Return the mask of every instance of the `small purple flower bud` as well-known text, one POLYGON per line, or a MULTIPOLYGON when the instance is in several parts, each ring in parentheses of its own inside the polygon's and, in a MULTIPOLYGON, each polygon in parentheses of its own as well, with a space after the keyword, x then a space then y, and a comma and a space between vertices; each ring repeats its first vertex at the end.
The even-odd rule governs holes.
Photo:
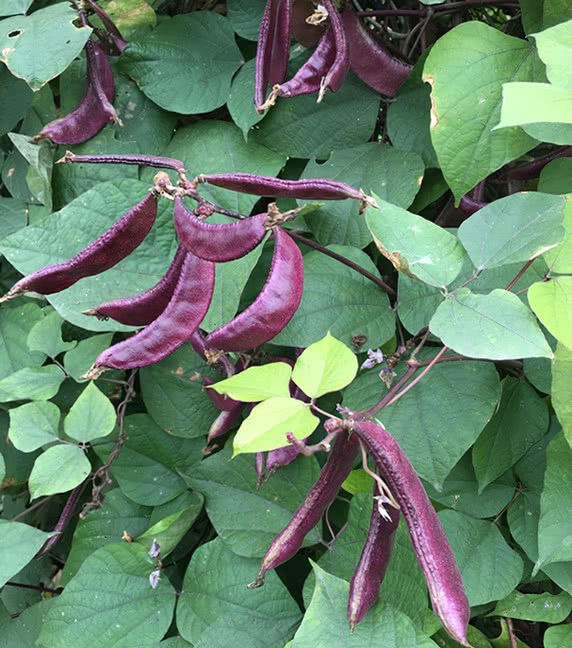
POLYGON ((160 559, 160 546, 156 539, 153 539, 148 555, 150 556, 150 558, 156 559, 160 559))
POLYGON ((370 348, 367 352, 367 358, 361 366, 361 369, 370 369, 382 363, 386 358, 385 354, 378 348, 374 350, 370 348))
POLYGON ((149 577, 149 581, 150 585, 153 589, 156 589, 159 583, 160 579, 161 570, 160 566, 157 566, 151 573, 149 577))

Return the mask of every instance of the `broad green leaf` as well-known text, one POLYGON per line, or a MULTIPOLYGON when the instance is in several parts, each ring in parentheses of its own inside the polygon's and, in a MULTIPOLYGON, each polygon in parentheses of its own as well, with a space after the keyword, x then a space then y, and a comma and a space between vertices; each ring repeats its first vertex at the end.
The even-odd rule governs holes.
POLYGON ((502 109, 499 122, 493 133, 511 132, 503 130, 510 128, 512 132, 516 126, 533 124, 572 124, 571 114, 572 106, 572 90, 543 83, 534 83, 514 82, 504 84, 502 92, 502 109))
POLYGON ((495 360, 530 357, 552 357, 552 352, 543 335, 531 311, 514 294, 501 289, 494 290, 488 295, 473 294, 468 288, 461 288, 454 293, 439 306, 430 323, 430 331, 442 340, 445 345, 459 353, 471 357, 495 360))
POLYGON ((532 123, 522 126, 523 130, 531 136, 540 141, 561 145, 572 145, 572 124, 552 123, 532 123))
POLYGON ((6 468, 4 459, 2 454, 0 452, 0 486, 3 482, 6 474, 6 468))
POLYGON ((572 7, 567 0, 543 0, 543 27, 546 28, 551 27, 562 22, 563 21, 572 19, 572 7))
POLYGON ((28 211, 26 204, 22 201, 14 198, 0 197, 0 240, 19 230, 26 226, 28 211))
POLYGON ((175 592, 167 578, 161 578, 156 589, 150 586, 149 577, 154 565, 148 558, 146 548, 133 543, 107 545, 99 549, 85 560, 75 577, 68 583, 63 594, 56 599, 47 614, 38 643, 46 648, 108 648, 131 648, 135 645, 145 648, 154 648, 166 632, 171 623, 175 602, 175 592))
MULTIPOLYGON (((307 164, 301 177, 305 179, 324 178, 340 181, 360 189, 370 196, 373 192, 388 201, 405 208, 410 205, 419 188, 424 170, 422 160, 414 153, 400 151, 388 145, 377 142, 369 142, 351 148, 333 151, 326 162, 311 160, 307 164)), ((371 236, 363 216, 359 212, 360 206, 358 201, 349 199, 342 201, 329 201, 307 217, 308 225, 318 241, 324 245, 333 244, 351 245, 362 248, 371 242, 371 236)))
POLYGON ((258 40, 260 25, 265 6, 265 0, 228 0, 227 5, 227 10, 228 18, 231 23, 234 30, 238 35, 246 39, 254 41, 258 40))
POLYGON ((565 203, 563 197, 535 192, 523 192, 496 200, 474 214, 461 225, 457 236, 465 248, 478 271, 517 262, 525 262, 554 247, 563 240, 564 231, 561 225, 565 203))
POLYGON ((460 272, 464 262, 465 252, 453 234, 423 218, 382 200, 375 196, 380 209, 368 208, 366 212, 366 222, 376 245, 381 252, 393 265, 397 270, 432 286, 444 287, 452 282, 460 272))
POLYGON ((482 179, 535 146, 536 142, 519 129, 493 131, 493 127, 499 121, 502 84, 509 81, 527 81, 532 79, 534 50, 526 41, 509 36, 481 22, 471 21, 457 26, 441 37, 431 50, 424 67, 423 80, 431 84, 431 138, 443 173, 454 194, 457 201, 482 179))
POLYGON ((0 632, 3 640, 7 646, 18 646, 18 648, 36 648, 36 642, 48 610, 54 599, 46 599, 28 607, 21 612, 16 619, 12 619, 10 614, 7 611, 5 616, 1 612, 3 608, 0 603, 0 632))
POLYGON ((328 333, 326 336, 308 347, 297 359, 292 375, 292 380, 311 398, 315 399, 328 393, 338 391, 350 384, 357 374, 358 364, 355 354, 344 344, 328 333))
POLYGON ((20 304, 16 303, 12 304, 3 304, 0 310, 0 379, 4 378, 23 368, 38 366, 42 364, 46 357, 44 353, 33 351, 29 348, 26 342, 29 333, 37 323, 43 319, 43 311, 34 303, 20 304))
POLYGON ((0 25, 0 43, 1 59, 15 76, 24 79, 33 90, 37 91, 46 83, 60 74, 79 54, 90 35, 91 29, 87 27, 76 27, 73 23, 77 18, 77 11, 66 3, 59 3, 36 11, 28 16, 15 16, 2 21, 0 25))
MULTIPOLYGON (((179 472, 201 460, 203 440, 181 439, 168 434, 154 423, 147 414, 135 414, 126 418, 125 422, 128 438, 118 458, 114 461, 111 472, 125 495, 139 504, 154 506, 160 505, 170 501, 186 490, 185 484, 179 472)), ((102 460, 106 461, 115 444, 98 445, 95 449, 102 460)))
POLYGON ((501 599, 513 591, 520 581, 523 571, 523 562, 519 555, 509 547, 496 525, 489 521, 473 519, 460 513, 448 510, 440 512, 439 517, 444 528, 456 561, 461 573, 469 602, 473 606, 501 599))
POLYGON ((547 465, 540 505, 540 516, 538 532, 538 558, 535 565, 534 574, 545 565, 565 561, 572 561, 572 530, 569 522, 572 515, 572 474, 570 470, 572 463, 572 449, 568 444, 563 434, 558 434, 549 444, 547 452, 547 465))
POLYGON ((400 320, 406 329, 413 334, 427 326, 438 307, 444 301, 444 296, 439 288, 434 287, 412 278, 403 273, 398 273, 398 297, 397 306, 400 320))
POLYGON ((87 380, 81 378, 93 364, 96 358, 102 351, 111 346, 112 338, 112 334, 101 334, 91 336, 78 342, 76 346, 65 354, 63 360, 64 367, 67 373, 77 382, 84 382, 87 380))
POLYGON ((299 439, 307 438, 316 428, 320 422, 318 418, 312 414, 307 404, 301 401, 288 397, 273 397, 255 406, 249 415, 242 423, 235 436, 233 445, 235 456, 242 453, 259 452, 283 447, 289 445, 285 434, 290 433, 299 439))
POLYGON ((44 532, 25 524, 0 519, 0 588, 24 567, 35 555, 43 545, 53 534, 44 532))
POLYGON ((301 616, 298 606, 276 574, 272 572, 268 573, 263 589, 246 590, 244 585, 254 579, 259 568, 258 559, 240 557, 230 551, 219 537, 215 541, 203 545, 194 553, 184 578, 182 595, 179 600, 177 610, 177 627, 182 636, 193 645, 215 645, 219 648, 234 648, 238 645, 258 645, 263 637, 266 646, 282 646, 291 635, 301 616), (210 637, 211 643, 206 642, 206 637, 210 637))
MULTIPOLYGON (((554 194, 563 194, 572 192, 572 158, 562 157, 551 161, 541 170, 538 182, 538 191, 554 194)), ((570 222, 570 206, 568 200, 565 209, 565 215, 563 224, 568 233, 570 227, 567 227, 567 222, 570 222)), ((564 242, 560 246, 564 244, 564 242)))
POLYGON ((528 358, 523 361, 523 368, 527 379, 537 390, 546 394, 551 394, 551 361, 547 358, 528 358))
POLYGON ((535 284, 528 289, 528 297, 531 308, 550 333, 567 347, 572 350, 572 276, 557 276, 548 281, 535 284))
POLYGON ((6 489, 6 492, 10 492, 10 489, 15 489, 19 492, 25 486, 34 462, 39 452, 29 454, 18 451, 9 440, 8 434, 9 430, 9 417, 7 412, 0 410, 0 451, 4 457, 5 469, 5 475, 3 480, 0 484, 0 489, 6 489))
POLYGON ((292 369, 286 362, 273 362, 265 365, 251 367, 222 381, 216 383, 208 388, 242 402, 258 402, 274 397, 289 397, 289 385, 292 369))
POLYGON ((24 14, 32 3, 34 0, 4 0, 2 7, 0 10, 0 17, 9 16, 17 14, 24 14))
POLYGON ((116 412, 112 403, 97 387, 92 381, 81 393, 70 409, 64 420, 64 430, 66 435, 82 443, 87 443, 99 438, 107 436, 114 430, 116 422, 116 412))
POLYGON ((159 644, 159 648, 192 648, 192 645, 179 636, 175 636, 177 637, 172 637, 165 639, 159 644))
POLYGON ((496 608, 487 616, 499 616, 553 624, 563 622, 572 610, 572 598, 566 591, 556 595, 547 593, 533 594, 526 594, 516 591, 497 603, 496 608))
POLYGON ((33 92, 28 85, 24 81, 13 76, 5 65, 0 64, 0 133, 4 134, 13 129, 16 125, 24 116, 32 103, 33 97, 33 92))
POLYGON ((564 435, 572 448, 572 351, 562 344, 558 344, 556 350, 554 359, 552 363, 552 398, 551 403, 562 427, 564 435))
MULTIPOLYGON (((572 273, 572 202, 568 200, 565 207, 563 224, 565 232, 562 242, 555 248, 546 252, 544 258, 551 273, 572 273)), ((572 171, 572 165, 563 165, 563 169, 568 174, 572 171)), ((572 174, 567 176, 567 188, 572 189, 572 184, 569 179, 572 174)), ((567 160, 567 162, 572 162, 572 160, 567 160)))
POLYGON ((232 30, 226 18, 214 12, 193 12, 164 20, 149 34, 139 40, 131 41, 121 57, 121 70, 134 79, 142 91, 152 100, 164 109, 184 114, 194 114, 208 112, 223 105, 229 93, 232 76, 242 63, 242 56, 234 40, 232 30), (211 47, 213 42, 217 43, 216 48, 211 47), (169 74, 164 73, 168 67, 169 74))
POLYGON ((4 379, 0 380, 0 402, 6 402, 20 400, 46 400, 53 397, 58 391, 65 377, 60 368, 55 365, 48 365, 46 366, 25 368, 17 371, 4 379))
POLYGON ((64 342, 62 338, 61 329, 63 321, 59 314, 55 310, 48 313, 45 317, 34 325, 29 334, 27 340, 28 347, 32 350, 44 353, 50 357, 54 358, 61 353, 72 349, 78 344, 74 341, 70 342, 64 342))
MULTIPOLYGON (((296 461, 281 469, 258 490, 257 485, 257 476, 253 466, 252 457, 238 456, 231 461, 231 449, 228 443, 224 450, 197 464, 185 477, 191 486, 205 495, 207 513, 215 529, 227 546, 240 556, 253 557, 263 556, 275 537, 289 521, 318 476, 319 466, 314 458, 305 458, 301 461, 296 461)), ((320 535, 317 529, 306 535, 304 546, 309 546, 318 542, 320 535)))
POLYGON ((382 636, 384 648, 435 648, 437 644, 415 627, 410 618, 391 605, 391 601, 380 600, 368 613, 351 633, 347 621, 347 601, 349 586, 347 582, 329 574, 314 563, 313 568, 316 579, 316 585, 312 599, 302 622, 292 642, 291 648, 306 648, 310 646, 342 646, 349 648, 367 648, 379 642, 382 636))
POLYGON ((255 59, 251 59, 243 65, 233 79, 227 102, 227 107, 234 122, 240 129, 246 141, 250 129, 264 118, 266 114, 259 114, 255 109, 253 100, 254 92, 255 70, 255 59))
POLYGON ((117 0, 102 0, 101 5, 105 9, 121 32, 124 38, 131 40, 138 34, 142 32, 144 33, 149 29, 155 26, 157 21, 155 13, 152 7, 144 0, 122 0, 118 3, 117 0))
POLYGON ((549 627, 544 636, 544 648, 562 648, 565 646, 572 644, 572 625, 568 624, 564 625, 549 627))
POLYGON ((58 434, 60 415, 59 408, 53 403, 46 401, 36 401, 9 410, 10 426, 9 435, 11 443, 19 450, 23 452, 32 452, 40 448, 44 445, 58 440, 58 434))
POLYGON ((347 478, 343 481, 342 488, 352 495, 360 493, 371 493, 374 483, 372 477, 362 469, 356 469, 351 471, 347 478))
MULTIPOLYGON (((334 337, 349 345, 354 335, 361 334, 367 336, 367 344, 373 348, 380 346, 390 339, 394 333, 394 315, 390 308, 388 296, 368 279, 347 266, 318 252, 314 251, 304 255, 304 290, 301 303, 296 313, 285 329, 273 339, 273 344, 288 346, 305 347, 325 336, 329 330, 334 337)), ((350 246, 329 246, 330 249, 348 258, 355 263, 378 277, 379 271, 366 254, 350 246)))
POLYGON ((488 485, 503 474, 514 464, 537 442, 547 433, 549 421, 547 405, 531 386, 515 378, 508 377, 503 380, 501 398, 498 408, 473 447, 472 458, 479 485, 479 494, 488 485))
POLYGON ((43 452, 35 461, 29 480, 29 488, 32 501, 43 495, 50 495, 70 491, 84 481, 91 471, 91 465, 83 450, 77 446, 71 445, 56 445, 43 452))
POLYGON ((31 138, 25 135, 10 133, 9 136, 16 148, 30 165, 26 175, 26 182, 33 197, 40 203, 46 206, 47 211, 50 212, 52 208, 52 188, 51 184, 53 160, 53 155, 52 150, 47 141, 43 140, 38 143, 34 143, 31 138))
POLYGON ((534 37, 539 56, 546 66, 546 73, 549 81, 556 86, 566 87, 572 90, 572 83, 569 72, 572 65, 572 20, 568 20, 543 31, 532 35, 534 37))

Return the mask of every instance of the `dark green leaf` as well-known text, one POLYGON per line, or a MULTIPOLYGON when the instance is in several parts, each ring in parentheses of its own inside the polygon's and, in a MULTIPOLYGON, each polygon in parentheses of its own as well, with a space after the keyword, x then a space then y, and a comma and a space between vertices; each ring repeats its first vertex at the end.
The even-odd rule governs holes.
POLYGON ((10 578, 16 574, 30 561, 52 534, 41 531, 25 524, 0 519, 0 587, 4 585, 10 578))
MULTIPOLYGON (((260 114, 255 110, 253 98, 254 92, 255 59, 251 59, 243 65, 233 79, 227 102, 228 109, 234 122, 241 130, 245 139, 247 139, 250 129, 264 118, 265 114, 260 114)), ((230 20, 230 2, 228 6, 230 20)))
POLYGON ((0 64, 0 134, 8 133, 24 116, 32 102, 33 96, 33 92, 27 84, 23 80, 13 76, 5 65, 0 64))
POLYGON ((572 352, 563 345, 558 343, 552 365, 552 405, 562 427, 564 435, 570 445, 572 446, 572 400, 570 397, 572 393, 572 352))
POLYGON ((557 595, 547 593, 535 594, 524 594, 516 591, 497 603, 496 607, 488 616, 499 616, 553 624, 560 623, 566 619, 572 610, 572 597, 564 591, 557 595))
POLYGON ((64 342, 62 338, 61 329, 63 321, 57 312, 48 310, 43 319, 36 323, 30 331, 27 340, 28 347, 32 350, 44 353, 50 357, 54 358, 61 353, 73 349, 76 345, 76 341, 68 342, 64 342))
POLYGON ((237 34, 244 38, 255 41, 258 40, 258 34, 265 5, 265 0, 228 0, 227 5, 228 18, 237 34))
POLYGON ((32 501, 43 495, 50 495, 69 491, 84 481, 91 471, 91 465, 83 450, 75 445, 56 445, 43 452, 36 460, 29 479, 29 488, 32 501))
POLYGON ((46 357, 44 353, 33 351, 29 348, 26 342, 28 335, 35 325, 43 319, 43 311, 34 303, 16 304, 3 304, 0 310, 0 380, 21 369, 41 365, 46 357))

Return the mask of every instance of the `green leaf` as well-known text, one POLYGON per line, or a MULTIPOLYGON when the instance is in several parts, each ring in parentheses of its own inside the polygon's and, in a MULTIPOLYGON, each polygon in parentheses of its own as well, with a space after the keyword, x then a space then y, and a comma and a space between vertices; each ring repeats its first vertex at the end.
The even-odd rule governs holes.
POLYGON ((4 585, 9 579, 20 571, 35 555, 43 545, 53 534, 44 532, 22 523, 4 520, 0 519, 0 588, 4 585))
POLYGON ((243 61, 240 51, 235 43, 230 25, 226 18, 214 12, 194 12, 190 14, 178 15, 163 21, 149 34, 140 40, 131 41, 121 57, 121 70, 134 79, 142 91, 153 101, 164 109, 184 114, 194 114, 212 111, 225 103, 229 92, 232 77, 243 61), (213 42, 217 44, 216 48, 211 47, 213 42), (170 74, 164 74, 167 67, 170 74))
POLYGON ((552 143, 560 145, 572 145, 572 124, 552 123, 531 123, 523 126, 523 130, 531 136, 540 141, 552 143))
MULTIPOLYGON (((255 71, 255 59, 251 59, 243 65, 233 79, 227 102, 227 107, 234 122, 240 129, 246 141, 250 129, 264 118, 266 114, 260 114, 255 110, 253 99, 254 93, 255 71)), ((228 16, 231 20, 230 11, 230 2, 228 6, 229 14, 228 16)))
POLYGON ((265 6, 265 0, 228 0, 227 5, 227 14, 230 21, 235 32, 243 38, 254 41, 258 40, 260 25, 265 6))
POLYGON ((496 608, 487 616, 501 616, 516 619, 521 619, 538 622, 544 622, 552 624, 563 622, 572 610, 572 598, 566 591, 556 595, 547 593, 533 594, 526 594, 516 591, 497 603, 496 608))
POLYGON ((65 377, 60 368, 55 365, 46 365, 48 366, 24 368, 1 380, 0 381, 0 402, 6 402, 20 400, 46 400, 52 398, 58 391, 65 377))
POLYGON ((30 88, 24 81, 13 76, 5 65, 0 64, 0 133, 4 134, 13 129, 16 125, 24 116, 32 104, 33 96, 33 92, 30 88))
POLYGON ((266 365, 250 367, 244 371, 234 375, 207 388, 214 389, 217 393, 226 395, 238 401, 256 403, 274 397, 289 397, 289 385, 292 369, 286 362, 273 362, 266 365))
POLYGON ((338 391, 350 384, 357 374, 358 364, 355 354, 344 344, 328 333, 326 336, 308 347, 297 359, 292 375, 292 380, 311 398, 315 399, 328 393, 338 391))
POLYGON ((569 71, 572 66, 572 20, 568 20, 543 31, 539 33, 533 34, 538 52, 540 57, 546 66, 546 74, 550 82, 555 85, 572 89, 572 83, 570 79, 569 71))
POLYGON ((6 468, 4 459, 2 454, 0 452, 0 489, 1 487, 2 482, 3 483, 6 473, 6 468))
POLYGON ((548 628, 544 636, 544 644, 545 648, 561 648, 564 646, 569 645, 572 641, 572 625, 568 624, 569 625, 562 625, 548 628))
POLYGON ((359 493, 371 493, 374 483, 372 477, 362 469, 353 469, 343 483, 342 488, 352 495, 355 495, 359 493))
MULTIPOLYGON (((231 449, 228 443, 224 450, 197 464, 186 478, 191 486, 205 495, 208 516, 215 529, 227 546, 240 556, 253 557, 262 557, 275 537, 287 524, 318 476, 319 466, 314 458, 303 458, 281 469, 258 490, 257 477, 253 466, 252 457, 238 456, 231 461, 231 449)), ((307 535, 303 547, 319 542, 320 534, 316 528, 307 535)))
POLYGON ((230 648, 260 644, 262 637, 265 646, 282 646, 292 636, 292 629, 301 620, 299 608, 285 586, 274 572, 269 573, 263 589, 245 590, 245 584, 254 579, 259 567, 258 559, 240 557, 230 551, 218 537, 215 541, 203 545, 194 553, 184 578, 182 595, 179 600, 177 610, 177 626, 182 636, 194 645, 213 646, 220 648, 230 648))
POLYGON ((27 222, 27 216, 28 210, 24 202, 14 198, 0 197, 0 240, 19 230, 26 226, 27 222))
POLYGON ((153 8, 144 0, 123 0, 119 3, 114 0, 103 0, 101 3, 124 37, 131 40, 138 34, 142 32, 145 33, 156 25, 157 19, 153 8))
MULTIPOLYGON (((304 290, 301 303, 296 313, 285 329, 273 339, 273 344, 288 346, 305 347, 322 338, 329 330, 332 335, 346 344, 350 344, 353 336, 360 334, 367 336, 367 344, 372 347, 381 346, 394 335, 394 315, 390 308, 388 296, 368 279, 347 266, 318 252, 314 251, 304 255, 304 290)), ((368 256, 359 250, 348 246, 329 246, 330 249, 346 257, 379 278, 379 271, 368 256)))
POLYGON ((570 116, 572 107, 572 91, 567 88, 563 88, 544 83, 533 83, 516 82, 504 84, 502 93, 503 99, 500 120, 494 131, 495 134, 505 132, 504 129, 530 124, 571 124, 572 120, 570 116))
POLYGON ((59 3, 34 12, 28 16, 16 16, 2 21, 0 27, 0 50, 2 54, 1 61, 5 63, 14 76, 24 79, 33 90, 37 91, 49 81, 59 75, 80 53, 92 30, 87 27, 76 27, 73 23, 77 18, 77 11, 65 3, 59 3))
POLYGON ((34 351, 39 351, 46 354, 51 358, 54 358, 61 353, 72 349, 77 345, 76 341, 64 342, 62 338, 61 329, 63 321, 59 314, 55 311, 50 311, 43 319, 36 323, 29 333, 27 341, 28 347, 34 351))
MULTIPOLYGON (((554 194, 563 194, 572 192, 572 159, 567 157, 561 157, 553 160, 542 168, 538 181, 538 191, 554 194)), ((568 232, 570 228, 566 226, 570 221, 570 201, 566 201, 565 214, 563 225, 568 232)), ((564 245, 564 241, 560 245, 564 245)))
POLYGON ((538 532, 538 555, 533 574, 545 565, 565 561, 572 561, 572 532, 569 522, 572 511, 572 475, 570 469, 572 462, 572 450, 561 432, 550 442, 547 452, 547 465, 540 505, 540 516, 538 532))
POLYGON ((543 335, 532 313, 514 294, 501 289, 494 290, 488 295, 473 294, 468 288, 461 288, 449 296, 438 308, 430 323, 430 331, 442 340, 445 345, 459 353, 470 357, 496 360, 531 357, 552 357, 552 352, 543 335))
POLYGON ((572 448, 572 400, 570 396, 572 393, 572 351, 567 348, 562 344, 558 344, 552 364, 552 398, 551 403, 562 427, 564 435, 572 448))
POLYGON ((525 41, 507 35, 481 22, 471 21, 457 26, 440 38, 431 50, 424 67, 423 80, 432 85, 431 137, 442 171, 457 201, 482 179, 535 146, 535 141, 519 129, 494 131, 492 127, 499 121, 502 84, 509 81, 527 81, 532 79, 534 49, 525 41))
POLYGON ((130 648, 135 645, 146 648, 154 648, 170 627, 175 603, 175 592, 167 578, 161 579, 155 589, 150 586, 149 579, 153 566, 147 555, 147 549, 137 544, 110 544, 99 549, 85 560, 77 574, 67 585, 63 594, 56 599, 47 614, 38 643, 46 648, 63 648, 67 646, 78 648, 106 648, 112 645, 116 648, 130 648))
POLYGON ((565 232, 562 227, 563 211, 565 204, 563 197, 535 192, 523 192, 496 200, 474 214, 462 224, 458 231, 458 237, 465 248, 478 271, 512 263, 528 261, 560 243, 565 232))
POLYGON ((21 304, 3 304, 0 310, 0 380, 21 369, 41 365, 46 358, 45 354, 30 349, 26 343, 27 337, 35 325, 43 319, 43 311, 34 303, 21 304))
POLYGON ((30 606, 20 613, 16 619, 12 619, 10 614, 6 612, 5 617, 2 613, 3 606, 0 604, 0 631, 2 634, 2 638, 8 646, 18 646, 18 648, 36 648, 36 642, 48 609, 54 599, 47 599, 30 606))
MULTIPOLYGON (((369 194, 373 192, 392 203, 405 207, 411 204, 418 190, 424 171, 422 160, 414 153, 400 151, 388 145, 377 142, 369 142, 351 148, 333 151, 326 162, 311 160, 307 164, 301 177, 305 179, 325 178, 344 182, 369 194)), ((333 244, 343 244, 363 248, 372 240, 363 216, 359 212, 360 206, 357 201, 349 199, 342 201, 330 201, 314 212, 307 219, 308 225, 318 241, 324 245, 333 244)))
POLYGON ((435 648, 437 644, 415 627, 411 619, 391 605, 390 601, 380 601, 368 613, 351 633, 348 625, 346 609, 349 586, 347 582, 329 574, 313 562, 313 568, 316 579, 316 585, 312 599, 302 622, 292 642, 292 648, 305 648, 309 646, 342 646, 349 648, 367 648, 379 642, 379 638, 383 637, 383 648, 435 648))
POLYGON ((549 281, 536 283, 528 289, 528 297, 531 308, 549 332, 567 347, 572 350, 572 276, 556 276, 549 281))
POLYGON ((376 245, 381 252, 393 265, 397 270, 432 286, 445 287, 457 277, 463 265, 465 253, 453 234, 423 218, 382 200, 374 195, 381 209, 366 208, 366 222, 376 245))
POLYGON ((52 208, 52 188, 51 184, 53 160, 53 154, 50 145, 44 140, 37 144, 32 142, 32 138, 25 135, 10 133, 9 137, 17 149, 26 160, 30 166, 26 175, 26 182, 33 197, 40 203, 46 206, 47 211, 50 212, 52 208))
POLYGON ((64 430, 67 436, 82 443, 87 443, 95 439, 107 436, 114 430, 116 423, 116 413, 113 404, 97 387, 92 381, 81 393, 70 409, 64 420, 64 430))
POLYGON ((66 371, 76 382, 86 382, 86 379, 81 378, 88 370, 94 362, 96 358, 102 351, 111 346, 112 338, 112 334, 103 334, 99 335, 95 335, 79 341, 76 346, 64 355, 63 363, 66 371))
POLYGON ((481 494, 485 487, 503 474, 514 464, 536 443, 546 434, 549 422, 548 410, 544 401, 532 387, 516 378, 507 377, 503 380, 501 398, 498 408, 473 447, 472 458, 481 494))
POLYGON ((83 450, 75 445, 56 445, 43 452, 35 461, 29 480, 29 486, 31 501, 43 495, 50 495, 58 493, 68 492, 84 481, 91 471, 91 465, 83 450))
MULTIPOLYGON (((572 202, 568 200, 565 207, 563 224, 565 232, 562 242, 555 248, 546 252, 544 257, 551 273, 572 273, 572 202)), ((562 170, 569 174, 572 169, 572 165, 562 165, 562 170)), ((572 190, 572 185, 569 179, 572 174, 567 175, 567 186, 572 190)), ((572 159, 567 161, 572 163, 572 159)), ((559 160, 560 163, 565 160, 559 160)))
POLYGON ((0 10, 0 17, 9 16, 17 14, 24 14, 32 3, 34 0, 4 0, 2 8, 0 10))
POLYGON ((320 422, 318 418, 312 414, 307 404, 301 401, 288 397, 273 397, 255 406, 239 428, 234 439, 234 456, 242 453, 259 452, 283 447, 288 445, 286 434, 291 433, 298 439, 306 438, 314 431, 320 422))
POLYGON ((9 435, 11 443, 19 450, 23 452, 32 452, 47 444, 58 440, 58 434, 60 415, 59 409, 55 404, 45 401, 38 401, 29 403, 10 410, 10 426, 9 435))
POLYGON ((489 521, 473 519, 460 513, 448 510, 440 512, 439 517, 446 533, 461 574, 470 605, 474 606, 498 600, 511 593, 520 581, 523 571, 523 562, 519 555, 508 546, 496 525, 489 521))

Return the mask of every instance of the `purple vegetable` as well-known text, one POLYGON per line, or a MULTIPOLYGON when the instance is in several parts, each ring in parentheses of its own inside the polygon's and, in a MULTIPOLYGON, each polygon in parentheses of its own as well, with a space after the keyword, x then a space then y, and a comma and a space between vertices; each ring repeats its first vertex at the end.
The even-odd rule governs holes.
POLYGON ((175 200, 174 213, 174 224, 179 240, 186 249, 200 258, 216 262, 227 262, 244 256, 254 249, 263 239, 268 230, 265 224, 268 214, 261 214, 236 222, 225 224, 209 224, 198 218, 184 206, 181 198, 177 196, 175 200))
POLYGON ((70 151, 66 151, 65 155, 55 163, 78 163, 101 164, 118 164, 142 166, 147 166, 152 168, 171 169, 184 176, 185 170, 183 162, 172 158, 143 155, 117 155, 113 154, 105 155, 77 155, 70 151))
POLYGON ((84 277, 96 275, 114 266, 136 249, 141 243, 152 228, 157 212, 157 196, 150 192, 135 206, 124 215, 109 229, 88 246, 71 259, 65 262, 44 267, 18 281, 0 301, 6 301, 26 292, 32 291, 42 294, 50 294, 66 289, 84 277))
POLYGON ((350 67, 362 81, 378 92, 387 96, 393 97, 407 78, 411 70, 411 66, 395 58, 384 48, 372 39, 349 4, 347 4, 342 16, 345 33, 349 44, 349 51, 350 67))
POLYGON ((84 94, 80 103, 71 113, 46 125, 34 139, 37 140, 46 138, 57 144, 77 144, 87 141, 99 132, 104 126, 112 121, 118 121, 118 117, 112 105, 114 98, 114 85, 112 69, 101 47, 92 40, 88 40, 85 46, 87 65, 87 79, 84 94))
POLYGON ((117 55, 122 53, 128 44, 128 43, 122 36, 119 30, 109 15, 93 0, 86 0, 87 7, 93 11, 100 19, 104 26, 113 44, 114 48, 113 54, 117 55))
POLYGON ((350 583, 348 602, 348 621, 352 632, 357 624, 362 620, 366 613, 377 601, 381 584, 388 568, 400 515, 398 510, 389 506, 385 515, 390 519, 385 518, 380 512, 377 502, 374 500, 369 530, 359 561, 350 583))
POLYGON ((206 341, 209 348, 227 351, 240 351, 254 348, 267 342, 277 335, 288 323, 294 315, 301 301, 303 289, 303 259, 297 245, 285 231, 278 227, 273 230, 275 245, 270 271, 264 287, 254 302, 232 320, 218 328, 209 334, 206 341))
POLYGON ((266 477, 265 473, 266 469, 266 452, 257 452, 255 455, 255 469, 257 476, 257 487, 259 487, 266 481, 266 477))
POLYGON ((215 439, 229 432, 240 415, 243 403, 239 403, 237 406, 230 410, 221 412, 211 425, 209 429, 207 439, 209 443, 215 439))
POLYGON ((99 319, 105 319, 110 318, 123 324, 133 326, 144 326, 149 324, 157 318, 166 308, 175 290, 186 254, 184 249, 180 245, 167 272, 161 280, 145 292, 133 296, 104 303, 97 308, 84 311, 83 314, 90 316, 95 316, 99 319))
POLYGON ((332 0, 321 0, 328 13, 330 24, 330 29, 333 34, 333 38, 335 45, 335 57, 331 65, 322 81, 317 102, 321 102, 328 87, 334 92, 340 89, 344 81, 350 66, 349 50, 344 27, 341 16, 336 9, 332 0))
POLYGON ((95 380, 106 368, 129 369, 144 366, 157 362, 170 354, 185 342, 198 327, 209 307, 214 285, 214 264, 187 253, 181 269, 179 279, 171 299, 162 314, 149 325, 130 338, 114 345, 99 355, 86 377, 95 380))
POLYGON ((229 411, 243 404, 241 401, 237 401, 223 394, 220 394, 213 389, 207 388, 211 385, 215 384, 215 381, 208 377, 204 377, 203 382, 203 386, 206 387, 205 391, 211 401, 216 408, 222 411, 229 411))
POLYGON ((264 585, 264 574, 269 570, 274 569, 294 556, 300 548, 306 535, 319 521, 331 503, 335 498, 342 484, 352 469, 359 445, 355 436, 341 434, 336 439, 327 461, 315 483, 287 526, 283 529, 273 542, 264 557, 257 578, 248 587, 252 589, 264 585))
MULTIPOLYGON (((396 441, 381 425, 372 422, 348 421, 351 425, 350 430, 363 441, 370 451, 382 473, 382 477, 392 491, 405 519, 416 555, 425 576, 434 610, 450 636, 463 645, 469 646, 466 635, 468 623, 470 619, 470 609, 459 570, 442 526, 420 480, 405 454, 396 441)), ((326 430, 338 427, 340 422, 334 420, 326 423, 326 430)))
POLYGON ((461 212, 467 216, 470 216, 489 204, 483 201, 476 200, 469 195, 466 195, 461 198, 458 208, 461 212))
MULTIPOLYGON (((269 477, 273 474, 280 468, 290 464, 293 461, 299 456, 301 452, 300 448, 294 445, 289 445, 268 452, 266 463, 266 469, 267 467, 269 477)), ((302 439, 303 442, 306 439, 302 439)))

